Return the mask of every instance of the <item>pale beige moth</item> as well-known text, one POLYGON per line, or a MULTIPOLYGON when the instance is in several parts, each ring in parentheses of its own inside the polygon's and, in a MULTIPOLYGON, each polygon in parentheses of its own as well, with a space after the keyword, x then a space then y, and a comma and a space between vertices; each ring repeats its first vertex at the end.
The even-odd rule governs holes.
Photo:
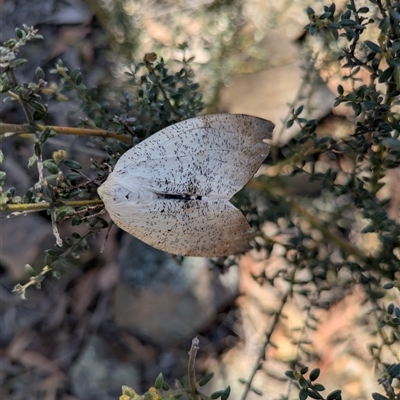
POLYGON ((240 211, 229 202, 233 195, 237 192, 253 177, 268 154, 270 146, 265 140, 270 139, 274 125, 270 121, 247 115, 218 114, 192 118, 175 124, 161 130, 123 154, 106 180, 97 190, 111 218, 117 226, 155 248, 177 255, 213 257, 242 253, 249 249, 249 243, 253 235, 250 225, 240 211))

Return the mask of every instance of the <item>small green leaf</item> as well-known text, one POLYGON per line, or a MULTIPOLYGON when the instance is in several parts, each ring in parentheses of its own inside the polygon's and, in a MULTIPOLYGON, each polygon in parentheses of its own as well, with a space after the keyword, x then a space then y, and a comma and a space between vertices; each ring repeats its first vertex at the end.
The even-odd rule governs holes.
POLYGON ((218 390, 220 391, 217 391, 211 394, 211 398, 214 399, 220 398, 221 396, 224 392, 223 390, 218 390))
POLYGON ((82 165, 78 162, 75 160, 66 160, 65 162, 64 160, 64 165, 71 169, 75 169, 78 170, 82 169, 82 165))
POLYGON ((35 276, 36 275, 34 270, 32 266, 30 264, 26 264, 25 267, 26 272, 31 276, 35 276))
POLYGON ((295 379, 295 376, 293 370, 289 370, 284 373, 284 374, 288 377, 292 379, 295 379))
POLYGON ((39 143, 41 144, 45 143, 48 138, 51 137, 56 136, 57 134, 56 132, 47 127, 47 128, 43 130, 39 137, 39 143))
POLYGON ((75 83, 76 85, 80 85, 82 83, 83 79, 82 73, 80 73, 76 76, 75 83))
POLYGON ((304 377, 300 377, 299 382, 300 386, 303 388, 307 388, 309 385, 307 381, 304 377))
POLYGON ((388 67, 387 69, 382 72, 379 76, 378 82, 379 81, 381 83, 387 82, 393 74, 394 70, 394 68, 392 67, 388 67))
POLYGON ((198 383, 200 387, 206 385, 213 377, 214 373, 210 373, 208 374, 201 379, 198 383))
POLYGON ((231 390, 230 386, 227 386, 223 392, 221 396, 221 400, 227 400, 229 397, 231 390))
POLYGON ((303 366, 300 370, 300 373, 303 375, 307 373, 308 372, 308 368, 306 365, 304 368, 303 366))
POLYGON ((389 400, 389 398, 378 393, 374 392, 373 394, 372 392, 372 398, 375 400, 389 400))
POLYGON ((307 13, 309 16, 315 14, 315 12, 311 7, 307 7, 307 13))
POLYGON ((43 163, 43 167, 47 170, 52 174, 58 174, 59 170, 57 166, 51 161, 44 161, 43 163))
POLYGON ((35 72, 35 75, 37 79, 44 79, 45 75, 43 69, 40 67, 38 67, 35 72))
POLYGON ((357 23, 353 20, 348 19, 344 19, 339 22, 342 27, 345 27, 357 25, 357 23))
POLYGON ((155 381, 154 387, 158 390, 162 388, 164 381, 164 379, 162 373, 160 373, 157 377, 155 381))
POLYGON ((325 390, 325 387, 321 384, 317 384, 319 383, 315 384, 314 383, 313 387, 315 390, 320 391, 320 392, 325 390))
POLYGON ((4 159, 4 155, 1 149, 0 152, 0 164, 3 163, 4 159))
POLYGON ((299 395, 299 400, 306 400, 308 397, 308 393, 307 389, 304 389, 304 388, 300 390, 299 395))
POLYGON ((308 389, 307 392, 309 397, 313 399, 321 399, 321 395, 317 393, 316 393, 312 390, 308 389))
POLYGON ((327 396, 327 400, 337 400, 341 399, 341 390, 337 389, 339 390, 335 390, 332 392, 327 396))
POLYGON ((81 178, 81 175, 77 173, 71 173, 67 175, 66 178, 67 179, 71 181, 75 181, 81 178))
POLYGON ((380 46, 372 42, 372 41, 367 40, 364 42, 366 46, 367 46, 373 51, 376 53, 382 53, 382 50, 380 46))
POLYGON ((14 68, 14 69, 19 67, 25 64, 28 60, 26 59, 19 59, 15 60, 12 64, 11 62, 11 67, 14 68))
POLYGON ((314 381, 319 377, 320 373, 320 369, 318 368, 314 368, 316 369, 313 369, 310 373, 309 377, 311 381, 314 381))
POLYGON ((68 216, 70 216, 74 214, 75 212, 74 208, 69 206, 60 206, 62 207, 58 207, 56 211, 56 217, 57 221, 61 221, 68 216))
POLYGON ((400 376, 400 363, 396 364, 392 364, 391 367, 390 365, 387 371, 393 379, 395 378, 399 378, 400 376))
POLYGON ((38 160, 38 158, 35 154, 31 156, 28 160, 28 168, 30 168, 36 164, 38 160))
POLYGON ((387 283, 382 287, 387 290, 388 290, 393 288, 394 286, 394 284, 390 282, 391 283, 387 283))
POLYGON ((24 32, 19 28, 15 28, 15 31, 18 38, 21 39, 25 36, 24 32))

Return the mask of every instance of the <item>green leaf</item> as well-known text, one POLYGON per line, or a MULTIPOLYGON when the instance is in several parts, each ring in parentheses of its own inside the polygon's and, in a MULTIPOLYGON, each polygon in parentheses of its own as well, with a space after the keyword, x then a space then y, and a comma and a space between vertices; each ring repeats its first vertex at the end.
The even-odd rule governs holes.
POLYGON ((367 40, 364 42, 366 46, 367 46, 373 51, 376 53, 382 53, 382 50, 380 46, 372 42, 372 41, 367 40))
POLYGON ((216 399, 221 397, 221 395, 225 392, 222 390, 218 390, 220 391, 217 391, 211 394, 211 399, 216 399))
POLYGON ((307 373, 308 372, 308 368, 306 365, 304 368, 303 366, 300 370, 300 373, 303 375, 307 373))
POLYGON ((71 181, 75 181, 81 178, 81 175, 77 173, 71 173, 67 175, 66 178, 67 179, 71 181))
POLYGON ((4 155, 1 149, 0 150, 0 164, 3 163, 4 159, 4 155))
POLYGON ((304 106, 302 105, 298 107, 295 112, 294 115, 297 116, 301 114, 304 108, 304 106))
POLYGON ((309 16, 315 14, 315 12, 311 7, 307 7, 307 13, 309 16))
POLYGON ((15 68, 14 69, 19 67, 23 65, 27 62, 29 61, 26 59, 18 59, 16 60, 10 64, 11 68, 15 68))
POLYGON ((310 373, 309 377, 311 381, 314 381, 319 377, 320 373, 320 369, 318 368, 314 368, 316 369, 313 369, 310 373))
MULTIPOLYGON (((49 137, 57 136, 57 133, 49 128, 48 127, 40 134, 39 139, 39 143, 42 144, 46 142, 49 137)), ((38 156, 40 155, 38 154, 37 154, 38 156)))
POLYGON ((392 75, 394 71, 394 68, 392 67, 388 67, 387 69, 382 72, 379 76, 378 82, 383 83, 389 80, 392 75))
POLYGON ((75 83, 76 85, 80 85, 82 82, 83 81, 83 77, 81 73, 80 73, 76 76, 75 83))
POLYGON ((56 217, 57 221, 61 221, 65 218, 74 214, 75 212, 74 208, 69 206, 60 206, 62 207, 58 207, 56 211, 56 217))
POLYGON ((198 383, 200 387, 206 385, 213 377, 214 373, 210 373, 208 374, 201 379, 198 383))
POLYGON ((354 26, 358 24, 353 20, 348 19, 344 19, 340 21, 339 22, 342 27, 354 26))
POLYGON ((386 283, 383 287, 384 289, 388 290, 393 288, 394 286, 394 285, 391 281, 390 283, 386 283))
POLYGON ((284 373, 287 377, 288 377, 292 379, 295 379, 294 371, 293 370, 289 370, 284 373))
POLYGON ((154 387, 158 390, 162 388, 164 381, 164 379, 162 373, 160 373, 157 377, 155 381, 154 387))
POLYGON ((30 264, 26 264, 25 267, 26 272, 31 276, 35 276, 36 274, 33 268, 30 264))
POLYGON ((327 396, 327 400, 337 400, 341 399, 341 390, 337 389, 339 390, 335 390, 332 392, 327 396))
POLYGON ((221 396, 221 400, 227 400, 229 397, 231 390, 230 386, 227 386, 223 392, 221 396))
POLYGON ((31 156, 28 160, 28 168, 30 168, 36 164, 38 160, 38 158, 35 153, 34 155, 31 156))
POLYGON ((306 400, 308 397, 308 393, 307 389, 304 389, 304 388, 300 390, 299 395, 299 400, 306 400))
POLYGON ((299 383, 302 388, 308 388, 309 385, 307 381, 304 377, 301 376, 299 380, 299 383))
POLYGON ((309 389, 308 390, 307 392, 309 397, 315 399, 321 399, 321 395, 309 389))
POLYGON ((47 170, 52 174, 58 174, 59 170, 57 166, 51 161, 44 161, 43 163, 43 167, 47 170))
POLYGON ((64 163, 64 165, 71 169, 75 169, 78 170, 82 169, 82 165, 78 162, 75 160, 65 160, 64 163))
POLYGON ((375 232, 375 228, 371 225, 369 225, 367 226, 361 230, 361 233, 368 233, 375 232))
POLYGON ((390 375, 390 377, 394 379, 395 378, 399 378, 400 376, 400 363, 396 364, 393 364, 389 367, 387 371, 390 375))
POLYGON ((372 398, 375 400, 389 400, 389 398, 378 393, 374 392, 373 394, 372 392, 372 398))
POLYGON ((25 33, 19 28, 15 28, 15 31, 18 38, 21 39, 25 36, 25 33))
POLYGON ((40 67, 38 67, 35 72, 35 75, 37 79, 44 79, 45 75, 43 69, 40 67))

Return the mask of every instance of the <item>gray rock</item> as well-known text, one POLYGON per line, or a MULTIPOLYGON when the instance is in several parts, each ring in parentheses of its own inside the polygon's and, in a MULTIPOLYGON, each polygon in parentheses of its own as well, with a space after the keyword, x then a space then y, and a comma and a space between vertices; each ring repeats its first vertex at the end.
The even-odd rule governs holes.
POLYGON ((137 367, 131 364, 121 361, 115 354, 107 343, 99 337, 92 337, 88 341, 81 354, 71 369, 70 376, 72 388, 75 395, 81 400, 115 400, 121 393, 121 385, 127 385, 133 388, 138 388, 140 380, 139 372, 137 367))
POLYGON ((114 307, 115 320, 121 326, 129 329, 143 338, 155 344, 168 345, 190 339, 212 322, 220 310, 233 301, 237 294, 239 278, 238 269, 232 266, 226 275, 218 275, 210 269, 209 260, 204 258, 185 257, 181 266, 171 255, 152 248, 129 235, 125 235, 119 260, 121 272, 121 282, 117 285, 114 307))

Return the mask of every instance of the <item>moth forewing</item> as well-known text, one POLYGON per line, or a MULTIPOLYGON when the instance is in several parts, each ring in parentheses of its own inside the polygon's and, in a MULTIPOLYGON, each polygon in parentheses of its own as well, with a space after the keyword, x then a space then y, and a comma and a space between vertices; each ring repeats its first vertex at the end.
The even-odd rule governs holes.
POLYGON ((250 247, 248 243, 252 236, 250 226, 239 210, 229 203, 229 199, 252 178, 268 154, 270 146, 263 140, 270 139, 274 125, 269 121, 246 115, 218 114, 193 118, 170 126, 158 132, 125 153, 119 160, 110 176, 98 191, 112 219, 119 227, 154 247, 174 254, 198 256, 222 256, 244 252, 250 247))

